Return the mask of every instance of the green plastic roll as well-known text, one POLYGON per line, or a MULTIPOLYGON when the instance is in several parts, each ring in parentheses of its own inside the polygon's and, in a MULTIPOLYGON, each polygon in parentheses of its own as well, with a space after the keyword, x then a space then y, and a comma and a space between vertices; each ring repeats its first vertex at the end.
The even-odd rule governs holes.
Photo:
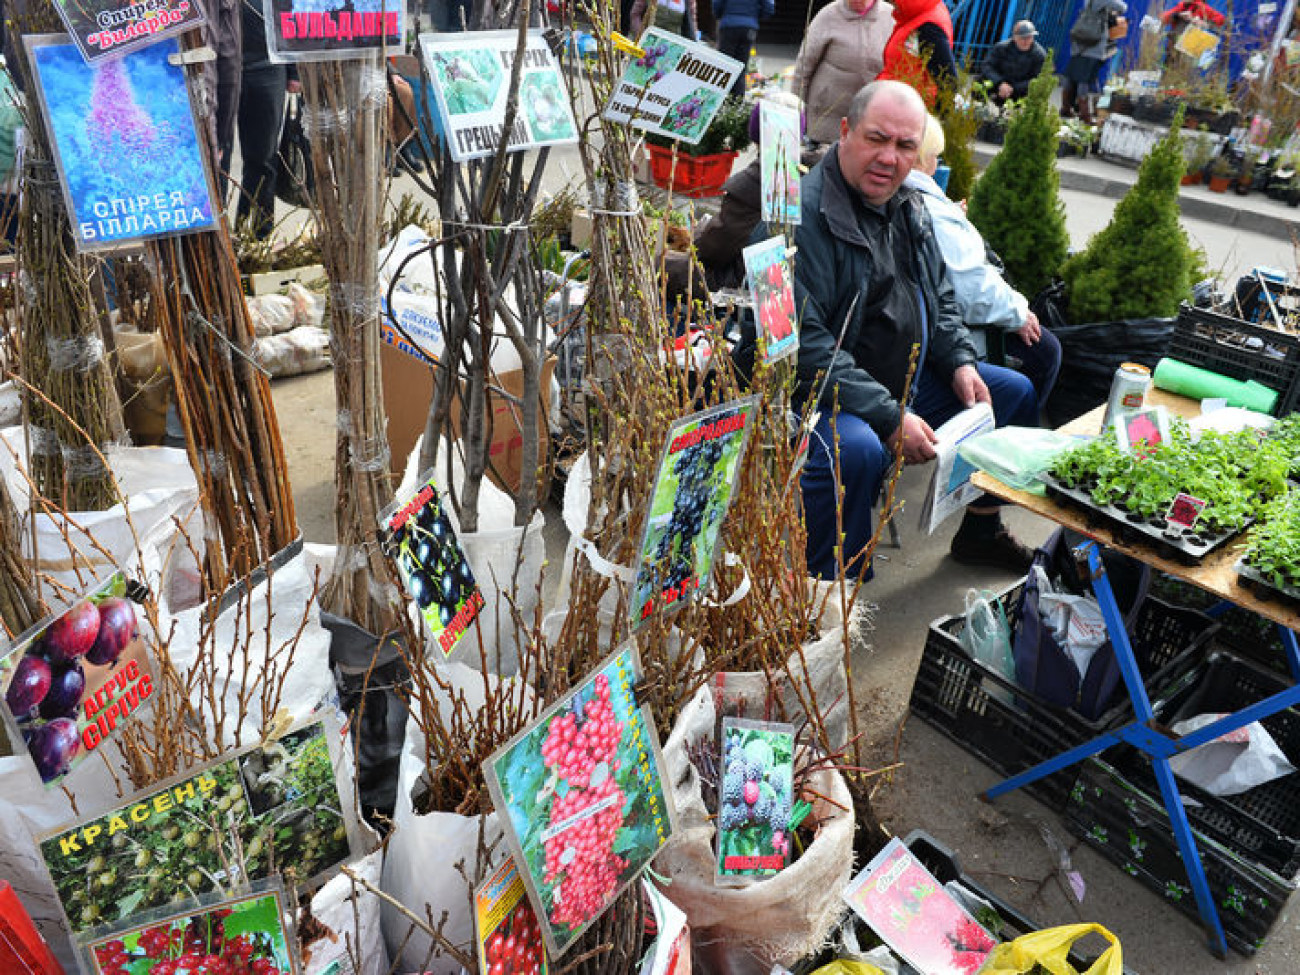
POLYGON ((1241 381, 1170 358, 1164 358, 1159 361, 1153 375, 1153 383, 1158 388, 1199 400, 1210 398, 1225 398, 1229 405, 1248 409, 1265 414, 1271 413, 1275 406, 1279 393, 1253 380, 1241 381))

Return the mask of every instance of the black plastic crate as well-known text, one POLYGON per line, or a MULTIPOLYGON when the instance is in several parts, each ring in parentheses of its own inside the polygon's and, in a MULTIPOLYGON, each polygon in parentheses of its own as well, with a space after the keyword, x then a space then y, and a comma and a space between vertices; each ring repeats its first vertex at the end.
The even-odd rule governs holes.
MULTIPOLYGON (((1227 607, 1214 617, 1220 628, 1215 638, 1216 645, 1230 649, 1240 656, 1280 674, 1290 675, 1284 650, 1275 623, 1234 604, 1227 607)), ((1152 577, 1151 592, 1174 605, 1203 610, 1210 608, 1220 601, 1218 597, 1204 590, 1161 572, 1155 572, 1152 577)))
POLYGON ((1300 393, 1300 340, 1287 334, 1220 313, 1184 304, 1180 309, 1168 350, 1169 357, 1240 380, 1253 380, 1278 392, 1279 396, 1274 412, 1280 416, 1295 410, 1300 393))
MULTIPOLYGON (((1216 796, 1180 779, 1179 788, 1185 798, 1188 816, 1195 828, 1251 861, 1289 879, 1300 871, 1300 773, 1292 773, 1235 796, 1216 796)), ((1180 684, 1167 699, 1156 703, 1156 719, 1166 725, 1203 713, 1235 712, 1291 685, 1289 680, 1225 650, 1214 650, 1195 680, 1180 684)), ((1294 764, 1300 760, 1300 712, 1290 707, 1263 719, 1262 723, 1294 764)), ((1123 775, 1152 796, 1160 795, 1148 759, 1135 749, 1124 747, 1106 756, 1123 775)))
MULTIPOLYGON (((1068 709, 1049 703, 969 657, 960 642, 966 619, 958 613, 932 622, 910 699, 911 711, 1004 775, 1014 775, 1093 738, 1127 719, 1132 712, 1122 683, 1117 691, 1117 703, 1093 722, 1068 709)), ((1212 620, 1196 610, 1173 607, 1158 598, 1146 598, 1130 637, 1149 688, 1162 688, 1196 666, 1216 628, 1212 620)), ((1027 785, 1024 789, 1057 811, 1065 807, 1077 770, 1071 766, 1027 785)), ((1014 630, 1022 582, 998 595, 1014 630)))
MULTIPOLYGON (((1168 900, 1182 912, 1199 921, 1199 913, 1178 848, 1173 837, 1171 823, 1162 803, 1102 760, 1092 758, 1082 765, 1064 814, 1068 828, 1133 877, 1168 900)), ((1249 956, 1260 947, 1294 890, 1296 883, 1252 862, 1194 828, 1197 845, 1207 879, 1229 946, 1249 956)))

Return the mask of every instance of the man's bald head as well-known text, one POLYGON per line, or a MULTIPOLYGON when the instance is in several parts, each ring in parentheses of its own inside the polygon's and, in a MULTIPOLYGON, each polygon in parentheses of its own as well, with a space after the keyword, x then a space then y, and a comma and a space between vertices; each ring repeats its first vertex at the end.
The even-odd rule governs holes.
POLYGON ((852 99, 845 117, 849 129, 855 129, 873 101, 882 97, 895 101, 904 107, 914 110, 919 122, 923 127, 927 112, 924 101, 914 87, 903 82, 891 80, 878 80, 870 83, 861 88, 852 99))

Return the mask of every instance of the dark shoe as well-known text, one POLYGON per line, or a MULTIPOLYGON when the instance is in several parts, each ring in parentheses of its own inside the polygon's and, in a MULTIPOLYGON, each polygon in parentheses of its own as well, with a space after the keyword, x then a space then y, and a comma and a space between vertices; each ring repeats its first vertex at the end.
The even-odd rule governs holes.
POLYGON ((954 537, 950 547, 950 556, 959 563, 964 565, 996 567, 1022 575, 1027 573, 1033 561, 1033 551, 1014 538, 1006 528, 1002 527, 990 537, 979 537, 975 533, 959 531, 954 537))

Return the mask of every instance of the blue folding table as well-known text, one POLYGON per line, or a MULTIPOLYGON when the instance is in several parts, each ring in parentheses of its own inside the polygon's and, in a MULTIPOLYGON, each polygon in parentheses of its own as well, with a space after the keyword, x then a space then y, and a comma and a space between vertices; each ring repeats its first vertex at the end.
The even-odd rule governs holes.
MULTIPOLYGON (((1193 566, 1163 557, 1153 547, 1121 538, 1119 532, 1098 522, 1085 511, 1009 487, 982 471, 971 479, 977 487, 1078 532, 1090 539, 1075 549, 1081 563, 1086 560, 1089 578, 1099 603, 1134 710, 1135 720, 999 783, 985 794, 992 799, 1099 753, 1113 745, 1126 742, 1149 757, 1200 914, 1208 934, 1210 947, 1219 957, 1226 957, 1227 947, 1224 932, 1176 782, 1168 763, 1169 758, 1300 702, 1300 652, 1295 633, 1300 627, 1300 614, 1281 603, 1260 600, 1238 583, 1235 566, 1240 557, 1244 537, 1212 553, 1193 566), (1181 738, 1158 726, 1100 555, 1102 546, 1112 548, 1209 592, 1221 599, 1210 615, 1235 605, 1274 621, 1280 633, 1294 685, 1181 738)), ((1147 405, 1164 405, 1175 414, 1190 416, 1199 413, 1199 402, 1154 390, 1148 396, 1147 405)), ((1068 433, 1096 433, 1104 410, 1099 408, 1063 428, 1068 433)))

